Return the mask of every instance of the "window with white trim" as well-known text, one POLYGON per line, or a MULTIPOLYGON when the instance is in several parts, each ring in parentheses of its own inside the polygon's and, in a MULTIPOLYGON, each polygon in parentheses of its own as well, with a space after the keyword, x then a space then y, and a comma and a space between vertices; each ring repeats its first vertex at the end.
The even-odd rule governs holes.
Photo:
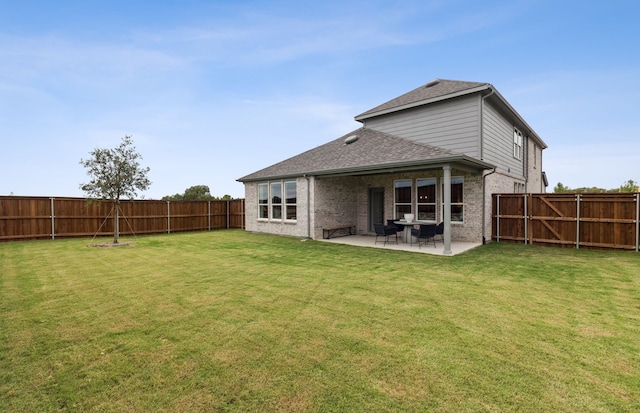
MULTIPOLYGON (((464 177, 451 177, 451 222, 456 222, 460 223, 464 222, 464 177)), ((444 196, 441 204, 441 208, 444 218, 444 196)), ((444 181, 441 187, 444 195, 444 181)))
POLYGON ((258 183, 258 219, 283 220, 293 221, 297 219, 297 188, 296 181, 274 181, 276 182, 258 183))
POLYGON ((297 220, 297 186, 295 181, 284 181, 285 193, 285 220, 297 220))
POLYGON ((412 180, 399 180, 394 182, 394 219, 404 219, 404 214, 408 214, 412 213, 412 180))
POLYGON ((513 154, 514 158, 521 160, 522 160, 523 150, 523 135, 518 129, 514 128, 513 149, 513 154))
POLYGON ((272 182, 270 185, 271 219, 277 220, 282 218, 282 182, 272 182))
POLYGON ((417 209, 417 219, 427 221, 436 221, 436 178, 430 178, 428 179, 419 179, 416 181, 417 195, 416 199, 417 209))
POLYGON ((269 187, 267 183, 259 183, 258 186, 258 219, 269 219, 269 187))

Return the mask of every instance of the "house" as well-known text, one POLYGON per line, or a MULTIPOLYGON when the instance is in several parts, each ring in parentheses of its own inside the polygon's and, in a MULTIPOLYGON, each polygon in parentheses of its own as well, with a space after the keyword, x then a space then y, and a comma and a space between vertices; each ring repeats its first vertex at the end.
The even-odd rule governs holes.
POLYGON ((491 239, 491 193, 544 192, 548 182, 542 168, 542 152, 547 146, 544 142, 497 90, 489 83, 437 79, 356 116, 362 127, 323 145, 238 179, 245 185, 246 229, 250 231, 320 239, 324 229, 351 225, 359 235, 373 233, 373 225, 394 218, 401 218, 406 213, 414 213, 417 219, 445 223, 445 253, 450 252, 450 240, 481 242, 491 239))

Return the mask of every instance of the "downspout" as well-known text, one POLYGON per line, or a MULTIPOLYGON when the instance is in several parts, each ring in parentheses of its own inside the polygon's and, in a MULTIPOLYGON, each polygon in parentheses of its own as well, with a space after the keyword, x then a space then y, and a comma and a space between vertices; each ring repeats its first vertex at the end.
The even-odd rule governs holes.
MULTIPOLYGON (((487 174, 483 175, 482 181, 483 183, 482 188, 483 192, 482 201, 482 244, 485 245, 486 243, 486 232, 485 228, 486 222, 486 177, 496 172, 497 167, 494 167, 492 172, 487 174)), ((484 160, 483 156, 484 128, 484 109, 485 99, 495 93, 495 90, 491 86, 491 92, 488 94, 482 97, 481 102, 480 127, 480 159, 484 160)))
POLYGON ((486 240, 486 228, 485 230, 486 222, 486 177, 496 172, 497 167, 494 167, 492 171, 484 175, 483 176, 482 180, 483 184, 482 187, 483 191, 483 195, 482 200, 483 198, 482 217, 482 245, 486 245, 487 241, 486 240))
POLYGON ((528 191, 528 166, 529 162, 528 157, 529 135, 528 135, 523 139, 525 140, 524 144, 523 153, 524 160, 523 161, 523 166, 524 170, 523 173, 525 181, 525 185, 524 192, 527 193, 528 191))
POLYGON ((306 180, 307 184, 307 195, 306 199, 307 203, 307 238, 311 239, 311 233, 310 214, 310 210, 311 206, 310 199, 310 182, 309 178, 307 174, 303 174, 303 176, 306 180))

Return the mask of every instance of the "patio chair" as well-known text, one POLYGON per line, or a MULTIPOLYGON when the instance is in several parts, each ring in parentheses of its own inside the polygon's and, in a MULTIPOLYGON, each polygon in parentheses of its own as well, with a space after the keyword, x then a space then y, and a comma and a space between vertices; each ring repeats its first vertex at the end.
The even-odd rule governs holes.
POLYGON ((403 232, 405 228, 405 225, 395 223, 394 221, 398 221, 394 219, 388 219, 387 222, 387 226, 397 227, 396 228, 398 233, 399 232, 403 232))
POLYGON ((440 239, 443 243, 444 241, 444 235, 443 237, 444 231, 444 222, 442 222, 436 226, 436 237, 440 237, 440 239))
POLYGON ((426 247, 427 242, 433 241, 434 249, 436 246, 435 242, 436 230, 436 225, 421 225, 416 230, 415 228, 411 230, 412 238, 415 237, 417 238, 417 243, 419 247, 423 242, 426 247))
POLYGON ((395 226, 387 226, 383 224, 374 224, 375 234, 376 232, 376 238, 375 243, 383 241, 378 241, 378 237, 383 237, 384 246, 389 241, 389 237, 395 235, 395 240, 396 244, 398 243, 397 230, 395 226))

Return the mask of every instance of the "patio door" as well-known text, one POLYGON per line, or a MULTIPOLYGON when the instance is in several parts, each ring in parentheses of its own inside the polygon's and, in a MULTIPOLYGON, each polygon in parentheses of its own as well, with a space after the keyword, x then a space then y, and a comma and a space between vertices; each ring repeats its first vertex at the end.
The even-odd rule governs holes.
POLYGON ((384 188, 369 188, 369 231, 374 231, 374 224, 384 224, 384 188))

